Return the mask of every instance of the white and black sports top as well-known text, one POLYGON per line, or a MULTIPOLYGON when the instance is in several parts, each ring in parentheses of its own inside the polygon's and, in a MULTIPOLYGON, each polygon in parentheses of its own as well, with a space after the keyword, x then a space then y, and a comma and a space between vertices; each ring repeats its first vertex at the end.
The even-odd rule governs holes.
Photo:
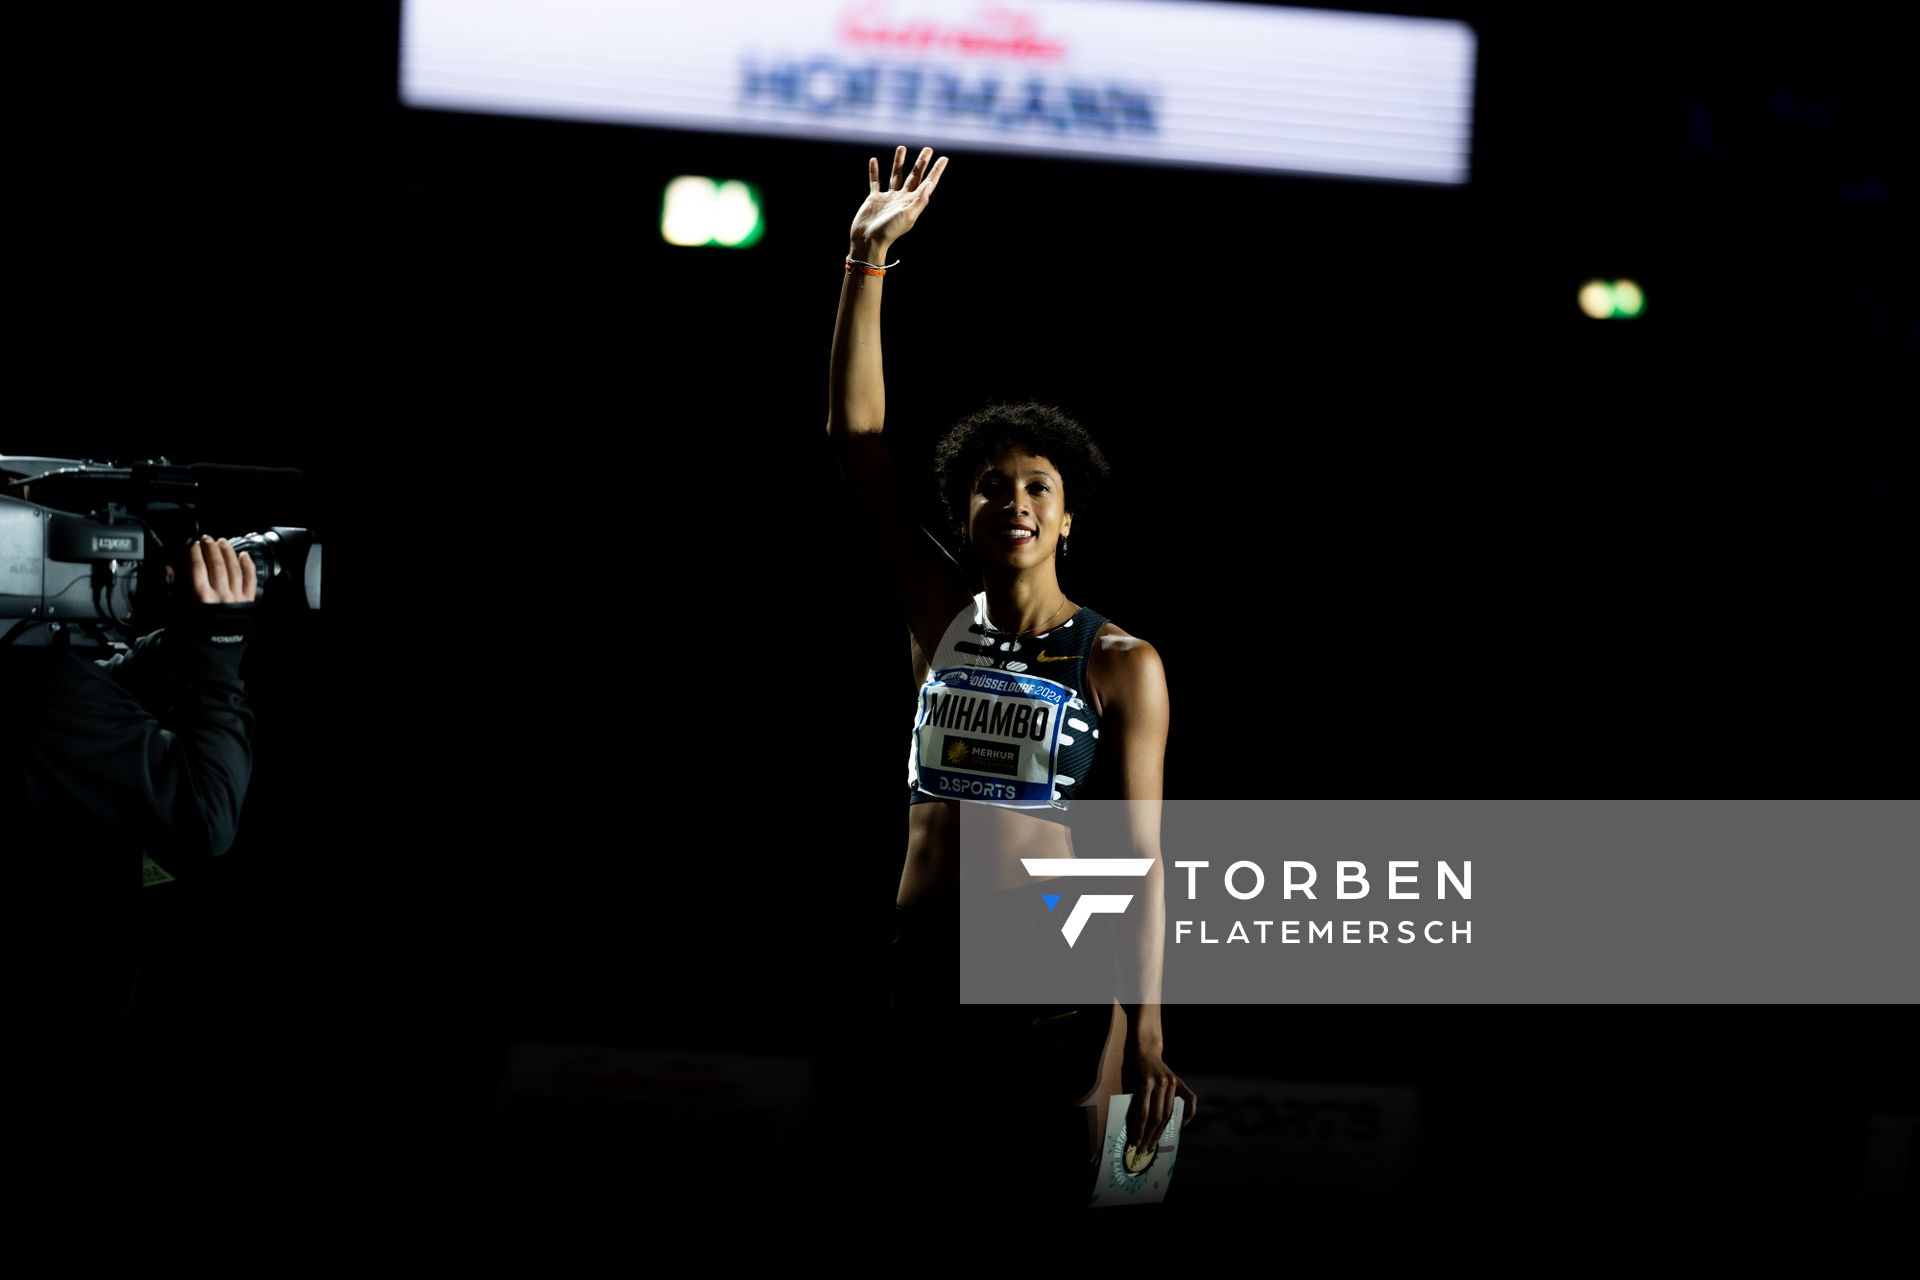
POLYGON ((1099 736, 1099 719, 1085 694, 1088 657, 1106 618, 1084 607, 1049 632, 1017 637, 987 630, 984 591, 959 611, 944 633, 921 691, 909 757, 910 804, 939 799, 965 800, 1015 808, 1066 808, 1091 769, 1099 736))

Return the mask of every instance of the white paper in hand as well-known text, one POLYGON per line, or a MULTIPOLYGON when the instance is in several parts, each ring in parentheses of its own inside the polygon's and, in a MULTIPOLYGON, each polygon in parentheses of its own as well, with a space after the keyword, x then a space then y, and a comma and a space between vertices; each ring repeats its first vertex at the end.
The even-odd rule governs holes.
POLYGON ((1132 1099, 1131 1094, 1116 1094, 1110 1100, 1104 1145, 1090 1202, 1091 1206, 1156 1203, 1164 1199, 1175 1160, 1184 1113, 1184 1099, 1175 1098, 1171 1117, 1150 1162, 1138 1173, 1130 1172, 1126 1160, 1126 1115, 1132 1099))

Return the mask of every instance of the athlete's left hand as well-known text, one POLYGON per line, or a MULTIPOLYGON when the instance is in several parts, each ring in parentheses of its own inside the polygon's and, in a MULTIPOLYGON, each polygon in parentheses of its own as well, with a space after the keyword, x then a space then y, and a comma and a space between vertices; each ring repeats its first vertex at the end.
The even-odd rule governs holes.
POLYGON ((1185 1099, 1183 1126, 1191 1123, 1197 1109, 1197 1098, 1192 1090, 1164 1061, 1158 1049, 1129 1043, 1122 1062, 1122 1088, 1132 1094, 1126 1121, 1127 1143, 1140 1146, 1142 1135, 1150 1135, 1155 1146, 1171 1118, 1175 1096, 1185 1099))

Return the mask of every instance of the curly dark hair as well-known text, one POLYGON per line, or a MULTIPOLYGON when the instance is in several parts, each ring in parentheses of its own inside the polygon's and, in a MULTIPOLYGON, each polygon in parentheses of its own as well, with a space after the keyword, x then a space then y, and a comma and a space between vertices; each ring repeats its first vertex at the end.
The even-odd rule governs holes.
POLYGON ((990 405, 957 423, 944 435, 934 450, 933 460, 950 532, 964 539, 974 480, 989 457, 1010 446, 1048 459, 1059 469, 1068 511, 1081 517, 1103 488, 1111 472, 1103 452, 1086 429, 1056 407, 1030 402, 990 405))

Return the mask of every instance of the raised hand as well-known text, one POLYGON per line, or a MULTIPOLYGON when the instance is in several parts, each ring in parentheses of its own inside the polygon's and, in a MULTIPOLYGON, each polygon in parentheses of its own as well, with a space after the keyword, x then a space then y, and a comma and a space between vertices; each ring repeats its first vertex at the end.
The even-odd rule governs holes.
POLYGON ((887 247, 913 227, 924 210, 949 160, 944 156, 934 161, 932 147, 924 148, 909 171, 906 166, 907 147, 899 146, 894 154, 888 181, 882 185, 878 158, 870 158, 868 168, 869 194, 855 216, 849 239, 855 258, 870 258, 874 253, 884 254, 887 247))

